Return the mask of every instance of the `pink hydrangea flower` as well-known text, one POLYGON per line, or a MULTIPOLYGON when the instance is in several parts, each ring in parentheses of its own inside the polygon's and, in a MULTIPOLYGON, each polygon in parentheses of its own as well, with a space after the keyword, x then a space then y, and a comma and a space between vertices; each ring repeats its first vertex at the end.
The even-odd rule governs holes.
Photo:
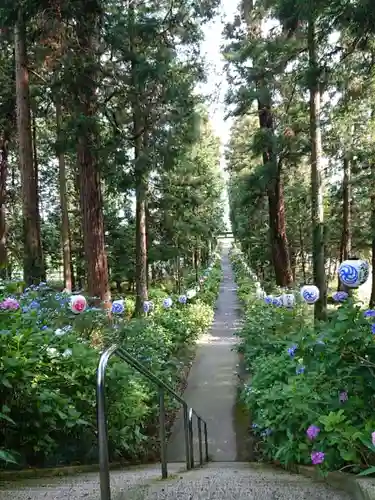
POLYGON ((311 454, 311 458, 313 465, 318 465, 324 462, 325 456, 324 452, 317 451, 313 451, 311 454))
POLYGON ((19 309, 20 306, 18 301, 15 299, 11 298, 7 298, 0 304, 0 308, 3 309, 11 310, 15 310, 19 309))

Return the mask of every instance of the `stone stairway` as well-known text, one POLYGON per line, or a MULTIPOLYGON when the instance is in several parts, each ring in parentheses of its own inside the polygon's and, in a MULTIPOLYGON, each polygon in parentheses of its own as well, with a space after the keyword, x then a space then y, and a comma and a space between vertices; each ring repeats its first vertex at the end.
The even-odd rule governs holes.
MULTIPOLYGON (((248 437, 248 429, 239 424, 236 409, 236 400, 238 379, 237 374, 238 357, 233 350, 234 342, 233 334, 239 323, 239 311, 234 280, 228 256, 228 247, 223 250, 223 278, 213 326, 209 334, 202 337, 198 344, 197 355, 189 376, 184 398, 208 423, 209 455, 213 461, 203 468, 184 471, 185 447, 181 415, 177 418, 168 447, 168 480, 161 480, 160 466, 156 465, 130 468, 122 471, 112 471, 111 476, 112 500, 308 500, 347 500, 352 498, 344 493, 332 490, 324 484, 296 475, 251 463, 251 442, 248 437)), ((68 477, 26 481, 0 485, 0 500, 100 500, 99 473, 91 473, 68 477)), ((198 461, 198 441, 194 439, 195 461, 198 461)), ((197 428, 193 432, 197 437, 197 428)))
MULTIPOLYGON (((298 475, 294 475, 265 466, 240 462, 213 462, 203 468, 185 472, 182 464, 169 464, 170 477, 166 480, 160 480, 160 467, 155 465, 151 466, 132 467, 124 471, 115 471, 111 472, 112 500, 329 500, 349 500, 353 498, 346 493, 333 490, 324 484, 315 482, 298 475)), ((36 479, 0 486, 0 500, 100 500, 98 472, 61 478, 36 479)))

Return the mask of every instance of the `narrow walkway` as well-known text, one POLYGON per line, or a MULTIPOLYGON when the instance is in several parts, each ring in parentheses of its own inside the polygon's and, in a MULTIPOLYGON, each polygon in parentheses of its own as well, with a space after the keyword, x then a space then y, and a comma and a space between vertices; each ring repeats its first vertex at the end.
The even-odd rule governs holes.
MULTIPOLYGON (((228 256, 228 248, 224 248, 222 261, 223 277, 213 325, 210 333, 203 336, 198 343, 197 355, 190 372, 184 398, 191 407, 206 420, 208 428, 209 450, 209 456, 214 461, 234 461, 239 459, 238 455, 235 417, 236 413, 236 401, 238 378, 236 372, 238 361, 238 354, 232 350, 236 341, 233 332, 237 329, 239 314, 234 278, 228 256)), ((172 462, 183 462, 185 458, 185 446, 182 413, 175 422, 168 448, 168 460, 172 462)), ((197 429, 194 428, 195 454, 195 460, 198 461, 198 452, 197 429)))

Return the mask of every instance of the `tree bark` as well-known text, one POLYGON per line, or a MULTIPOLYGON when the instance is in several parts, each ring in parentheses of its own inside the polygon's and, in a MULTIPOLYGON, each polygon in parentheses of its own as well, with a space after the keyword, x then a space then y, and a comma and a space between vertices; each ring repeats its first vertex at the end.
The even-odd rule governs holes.
MULTIPOLYGON (((136 293, 136 301, 135 314, 139 315, 143 314, 143 303, 148 300, 147 275, 148 258, 147 255, 147 236, 146 213, 147 192, 148 184, 148 167, 144 152, 146 138, 144 136, 144 116, 142 116, 142 112, 140 100, 142 93, 139 83, 137 62, 132 59, 131 68, 132 103, 134 142, 135 173, 136 217, 136 271, 135 275, 136 293)), ((137 51, 133 29, 135 18, 134 2, 129 5, 130 45, 130 49, 133 54, 137 51)))
POLYGON ((5 278, 6 274, 7 261, 6 234, 7 230, 6 225, 6 187, 8 172, 8 155, 9 139, 10 139, 8 131, 4 131, 3 135, 0 140, 0 272, 2 277, 5 278))
MULTIPOLYGON (((348 154, 345 154, 343 162, 343 182, 342 186, 343 192, 342 191, 343 209, 342 232, 340 246, 340 263, 349 258, 351 251, 351 181, 351 175, 350 160, 348 154)), ((338 290, 348 290, 338 279, 338 290)))
POLYGON ((98 12, 92 4, 93 11, 87 13, 86 17, 79 20, 77 26, 77 36, 84 65, 77 84, 77 90, 79 99, 78 108, 81 118, 81 123, 78 132, 77 159, 79 170, 80 204, 81 208, 84 250, 87 273, 87 280, 88 292, 91 297, 102 300, 105 306, 109 307, 111 297, 110 293, 107 258, 104 231, 103 208, 98 160, 98 150, 99 140, 96 119, 96 111, 97 103, 96 90, 97 68, 96 43, 98 20, 98 12))
MULTIPOLYGON (((272 261, 275 273, 276 284, 285 287, 291 285, 293 281, 293 275, 291 269, 286 228, 284 196, 281 174, 281 162, 278 162, 274 144, 275 144, 274 128, 271 97, 265 81, 262 75, 256 75, 256 84, 259 122, 260 128, 267 132, 267 139, 268 143, 263 152, 263 161, 264 165, 270 167, 272 171, 270 180, 267 189, 270 233, 270 243, 272 251, 272 261)), ((261 24, 259 20, 252 19, 252 13, 254 6, 253 0, 242 0, 242 10, 245 21, 247 25, 249 38, 257 37, 261 37, 261 24)))
POLYGON ((370 306, 371 308, 375 307, 375 161, 371 161, 371 182, 372 186, 371 193, 371 220, 372 242, 372 283, 370 301, 370 306))
POLYGON ((45 272, 41 242, 40 225, 40 218, 38 202, 38 189, 33 159, 29 85, 29 76, 27 60, 25 23, 21 9, 19 9, 15 29, 15 50, 16 84, 17 123, 19 154, 23 201, 24 259, 24 280, 26 284, 35 284, 45 280, 45 272))
POLYGON ((319 299, 315 304, 315 320, 322 320, 326 319, 327 302, 325 260, 324 250, 324 217, 323 190, 321 156, 322 152, 320 118, 320 89, 318 71, 316 43, 315 24, 311 19, 308 26, 308 40, 309 62, 311 78, 310 89, 310 129, 311 151, 311 202, 313 245, 313 268, 314 282, 320 291, 320 295, 319 299))
POLYGON ((66 180, 66 168, 64 152, 62 147, 62 143, 61 112, 61 105, 57 97, 56 104, 56 114, 57 136, 57 153, 59 165, 59 189, 61 209, 61 235, 63 258, 64 280, 64 288, 68 291, 72 291, 73 283, 72 272, 71 249, 70 229, 69 220, 67 199, 66 180))
POLYGON ((270 238, 270 242, 272 250, 272 257, 275 274, 276 282, 278 286, 286 287, 292 284, 293 278, 288 247, 288 242, 286 233, 285 210, 284 196, 280 168, 277 168, 277 173, 275 177, 271 182, 271 186, 267 189, 269 212, 270 238))

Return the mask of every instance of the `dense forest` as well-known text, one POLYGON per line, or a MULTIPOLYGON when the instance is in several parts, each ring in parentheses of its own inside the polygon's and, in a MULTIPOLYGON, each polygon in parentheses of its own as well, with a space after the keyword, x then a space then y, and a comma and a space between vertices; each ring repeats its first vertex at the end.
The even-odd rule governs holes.
MULTIPOLYGON (((207 78, 206 65, 201 49, 204 25, 214 17, 218 1, 90 0, 3 1, 0 7, 0 350, 0 462, 2 467, 42 466, 97 462, 95 375, 101 349, 116 342, 176 390, 181 390, 196 338, 210 327, 221 276, 216 249, 218 235, 223 229, 223 178, 220 169, 220 142, 209 119, 208 102, 199 89, 207 78)), ((158 389, 123 363, 115 360, 108 369, 109 395, 114 400, 109 415, 110 459, 138 460, 157 456, 158 389)), ((170 424, 177 408, 170 398, 164 402, 170 424)))
MULTIPOLYGON (((217 321, 240 340, 236 344, 246 376, 233 391, 233 402, 238 394, 258 459, 289 467, 313 463, 324 473, 334 469, 367 474, 375 472, 375 424, 370 403, 375 395, 375 309, 375 102, 372 95, 375 89, 375 7, 367 0, 240 0, 236 16, 223 26, 222 58, 228 87, 224 104, 232 125, 223 163, 223 142, 215 132, 211 102, 201 89, 206 82, 214 86, 202 48, 205 27, 217 17, 224 0, 5 0, 0 7, 0 461, 1 469, 96 463, 98 455, 95 379, 99 357, 108 346, 119 346, 171 390, 163 400, 153 384, 115 357, 107 369, 109 459, 126 463, 160 461, 158 402, 162 400, 164 431, 169 434, 178 409, 170 394, 183 393, 199 339, 212 326, 219 290, 230 293, 233 314, 233 329, 227 321, 217 321), (338 277, 339 265, 348 260, 372 263, 373 277, 360 297, 338 277), (225 232, 224 207, 227 200, 235 243, 229 255, 237 284, 235 289, 226 254, 224 264, 226 284, 222 285, 220 235, 225 232), (302 284, 316 290, 314 301, 300 293, 302 284)), ((239 366, 222 369, 231 373, 239 366)))
POLYGON ((231 221, 237 244, 233 249, 232 258, 245 320, 239 332, 239 347, 249 376, 244 384, 241 397, 252 424, 251 432, 258 444, 255 453, 263 460, 288 467, 298 464, 312 464, 325 475, 329 470, 365 475, 374 474, 375 433, 373 416, 366 403, 374 399, 375 269, 375 178, 374 25, 375 8, 369 1, 242 0, 235 18, 225 29, 226 42, 223 48, 229 85, 227 96, 228 113, 234 117, 227 152, 231 221), (373 279, 365 286, 372 262, 373 279))
POLYGON ((221 198, 223 185, 219 169, 220 142, 213 133, 203 99, 196 91, 197 84, 205 79, 204 62, 200 53, 201 25, 212 17, 217 2, 159 2, 49 1, 42 2, 7 2, 0 9, 1 37, 1 108, 0 117, 1 157, 1 184, 0 265, 3 278, 14 279, 23 273, 24 284, 37 284, 47 278, 62 281, 65 290, 84 289, 89 296, 108 302, 111 297, 111 289, 121 292, 123 286, 136 290, 138 313, 147 297, 148 286, 166 272, 179 281, 180 267, 193 265, 198 269, 207 260, 217 234, 222 228, 221 198))
MULTIPOLYGON (((375 180, 374 145, 374 87, 373 6, 368 2, 305 2, 294 0, 242 1, 236 20, 226 27, 227 42, 223 53, 226 58, 230 88, 227 98, 230 113, 235 117, 227 152, 227 165, 230 175, 229 189, 233 230, 249 259, 252 266, 263 279, 274 280, 282 287, 309 282, 316 283, 321 293, 316 309, 318 316, 325 317, 328 286, 337 287, 337 264, 349 257, 370 259, 375 253, 375 210, 373 188, 375 180)), ((375 300, 375 280, 372 281, 371 305, 375 300)))

